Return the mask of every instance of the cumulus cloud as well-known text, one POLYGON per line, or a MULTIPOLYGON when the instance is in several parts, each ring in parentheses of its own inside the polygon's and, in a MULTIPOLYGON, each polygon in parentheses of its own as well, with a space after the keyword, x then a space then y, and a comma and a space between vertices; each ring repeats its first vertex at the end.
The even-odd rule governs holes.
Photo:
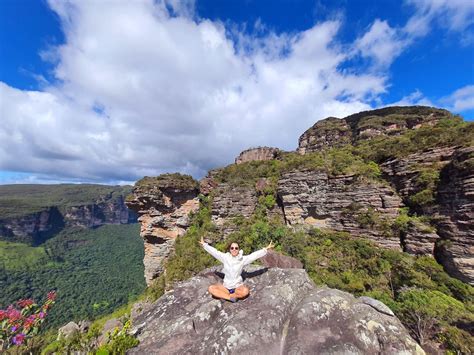
POLYGON ((63 1, 51 0, 49 4, 59 17, 66 39, 65 43, 42 53, 44 59, 55 62, 55 83, 47 85, 40 91, 20 90, 1 83, 0 169, 14 171, 27 171, 42 176, 87 181, 133 181, 143 176, 178 171, 202 177, 208 169, 228 164, 242 150, 251 146, 268 145, 290 150, 295 149, 299 135, 317 120, 330 115, 345 115, 370 108, 368 101, 385 91, 386 80, 385 76, 341 72, 337 67, 349 57, 334 40, 340 26, 339 21, 326 21, 300 33, 278 34, 271 32, 257 38, 242 32, 231 35, 222 23, 197 18, 191 2, 156 2, 149 0, 125 2, 83 1, 63 1))
POLYGON ((366 32, 361 35, 355 42, 352 48, 352 55, 368 58, 374 63, 372 70, 386 70, 398 56, 418 39, 427 35, 435 26, 439 26, 459 35, 461 44, 466 45, 471 45, 474 41, 474 37, 472 31, 468 31, 474 25, 474 1, 460 0, 406 0, 405 3, 415 9, 414 13, 408 20, 405 25, 397 27, 393 27, 385 20, 375 19, 366 32))
POLYGON ((425 97, 421 91, 417 90, 415 90, 415 91, 404 97, 398 101, 390 104, 390 105, 395 106, 410 106, 414 105, 431 106, 435 106, 429 99, 425 97))
POLYGON ((450 109, 456 112, 464 111, 469 110, 474 110, 474 85, 467 85, 455 91, 451 94, 441 99, 440 102, 447 106, 450 109))
POLYGON ((365 57, 372 57, 377 66, 384 68, 390 65, 395 58, 401 53, 405 45, 407 44, 406 41, 400 33, 400 30, 391 27, 387 22, 376 19, 373 23, 368 31, 355 42, 355 52, 365 57))

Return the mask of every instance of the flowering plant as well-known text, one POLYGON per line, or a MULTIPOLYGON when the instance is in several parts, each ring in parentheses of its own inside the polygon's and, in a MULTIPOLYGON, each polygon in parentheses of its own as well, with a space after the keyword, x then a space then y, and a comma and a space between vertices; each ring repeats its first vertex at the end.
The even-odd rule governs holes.
POLYGON ((41 306, 37 304, 31 299, 22 299, 4 309, 0 309, 0 352, 13 346, 17 345, 21 345, 25 343, 26 339, 32 337, 38 333, 40 326, 44 321, 47 314, 51 306, 55 303, 56 295, 56 291, 50 291, 47 295, 45 303, 41 306))

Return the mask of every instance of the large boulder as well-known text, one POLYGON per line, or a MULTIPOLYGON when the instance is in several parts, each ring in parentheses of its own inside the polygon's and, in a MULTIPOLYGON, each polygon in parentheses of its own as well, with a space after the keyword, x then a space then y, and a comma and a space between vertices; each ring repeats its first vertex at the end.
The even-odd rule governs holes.
POLYGON ((212 298, 207 291, 208 285, 221 281, 214 267, 180 284, 164 295, 149 308, 132 318, 133 327, 132 332, 137 335, 140 343, 137 347, 129 350, 130 354, 321 354, 425 354, 420 346, 409 336, 408 332, 386 305, 367 297, 356 298, 348 293, 325 287, 316 287, 303 269, 273 269, 250 267, 243 276, 252 293, 247 299, 234 303, 212 298))

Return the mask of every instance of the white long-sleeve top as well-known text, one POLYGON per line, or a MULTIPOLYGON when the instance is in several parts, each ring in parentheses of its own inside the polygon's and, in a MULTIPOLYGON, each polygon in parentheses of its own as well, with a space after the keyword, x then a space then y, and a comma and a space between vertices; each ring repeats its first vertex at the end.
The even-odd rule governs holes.
POLYGON ((229 252, 225 253, 219 251, 213 247, 206 243, 204 243, 203 248, 210 254, 215 258, 221 262, 224 266, 222 270, 225 276, 224 277, 223 286, 229 289, 232 289, 240 286, 243 284, 243 280, 241 274, 245 266, 262 257, 267 254, 267 249, 265 248, 254 252, 248 255, 243 255, 243 251, 241 249, 238 255, 234 257, 229 252))

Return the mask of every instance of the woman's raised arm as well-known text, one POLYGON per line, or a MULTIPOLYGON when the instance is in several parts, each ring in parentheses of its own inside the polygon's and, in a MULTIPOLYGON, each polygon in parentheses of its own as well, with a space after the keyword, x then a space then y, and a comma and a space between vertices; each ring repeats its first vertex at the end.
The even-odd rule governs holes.
POLYGON ((207 252, 215 258, 221 262, 224 263, 225 253, 219 251, 204 241, 203 237, 201 237, 200 243, 207 252))

